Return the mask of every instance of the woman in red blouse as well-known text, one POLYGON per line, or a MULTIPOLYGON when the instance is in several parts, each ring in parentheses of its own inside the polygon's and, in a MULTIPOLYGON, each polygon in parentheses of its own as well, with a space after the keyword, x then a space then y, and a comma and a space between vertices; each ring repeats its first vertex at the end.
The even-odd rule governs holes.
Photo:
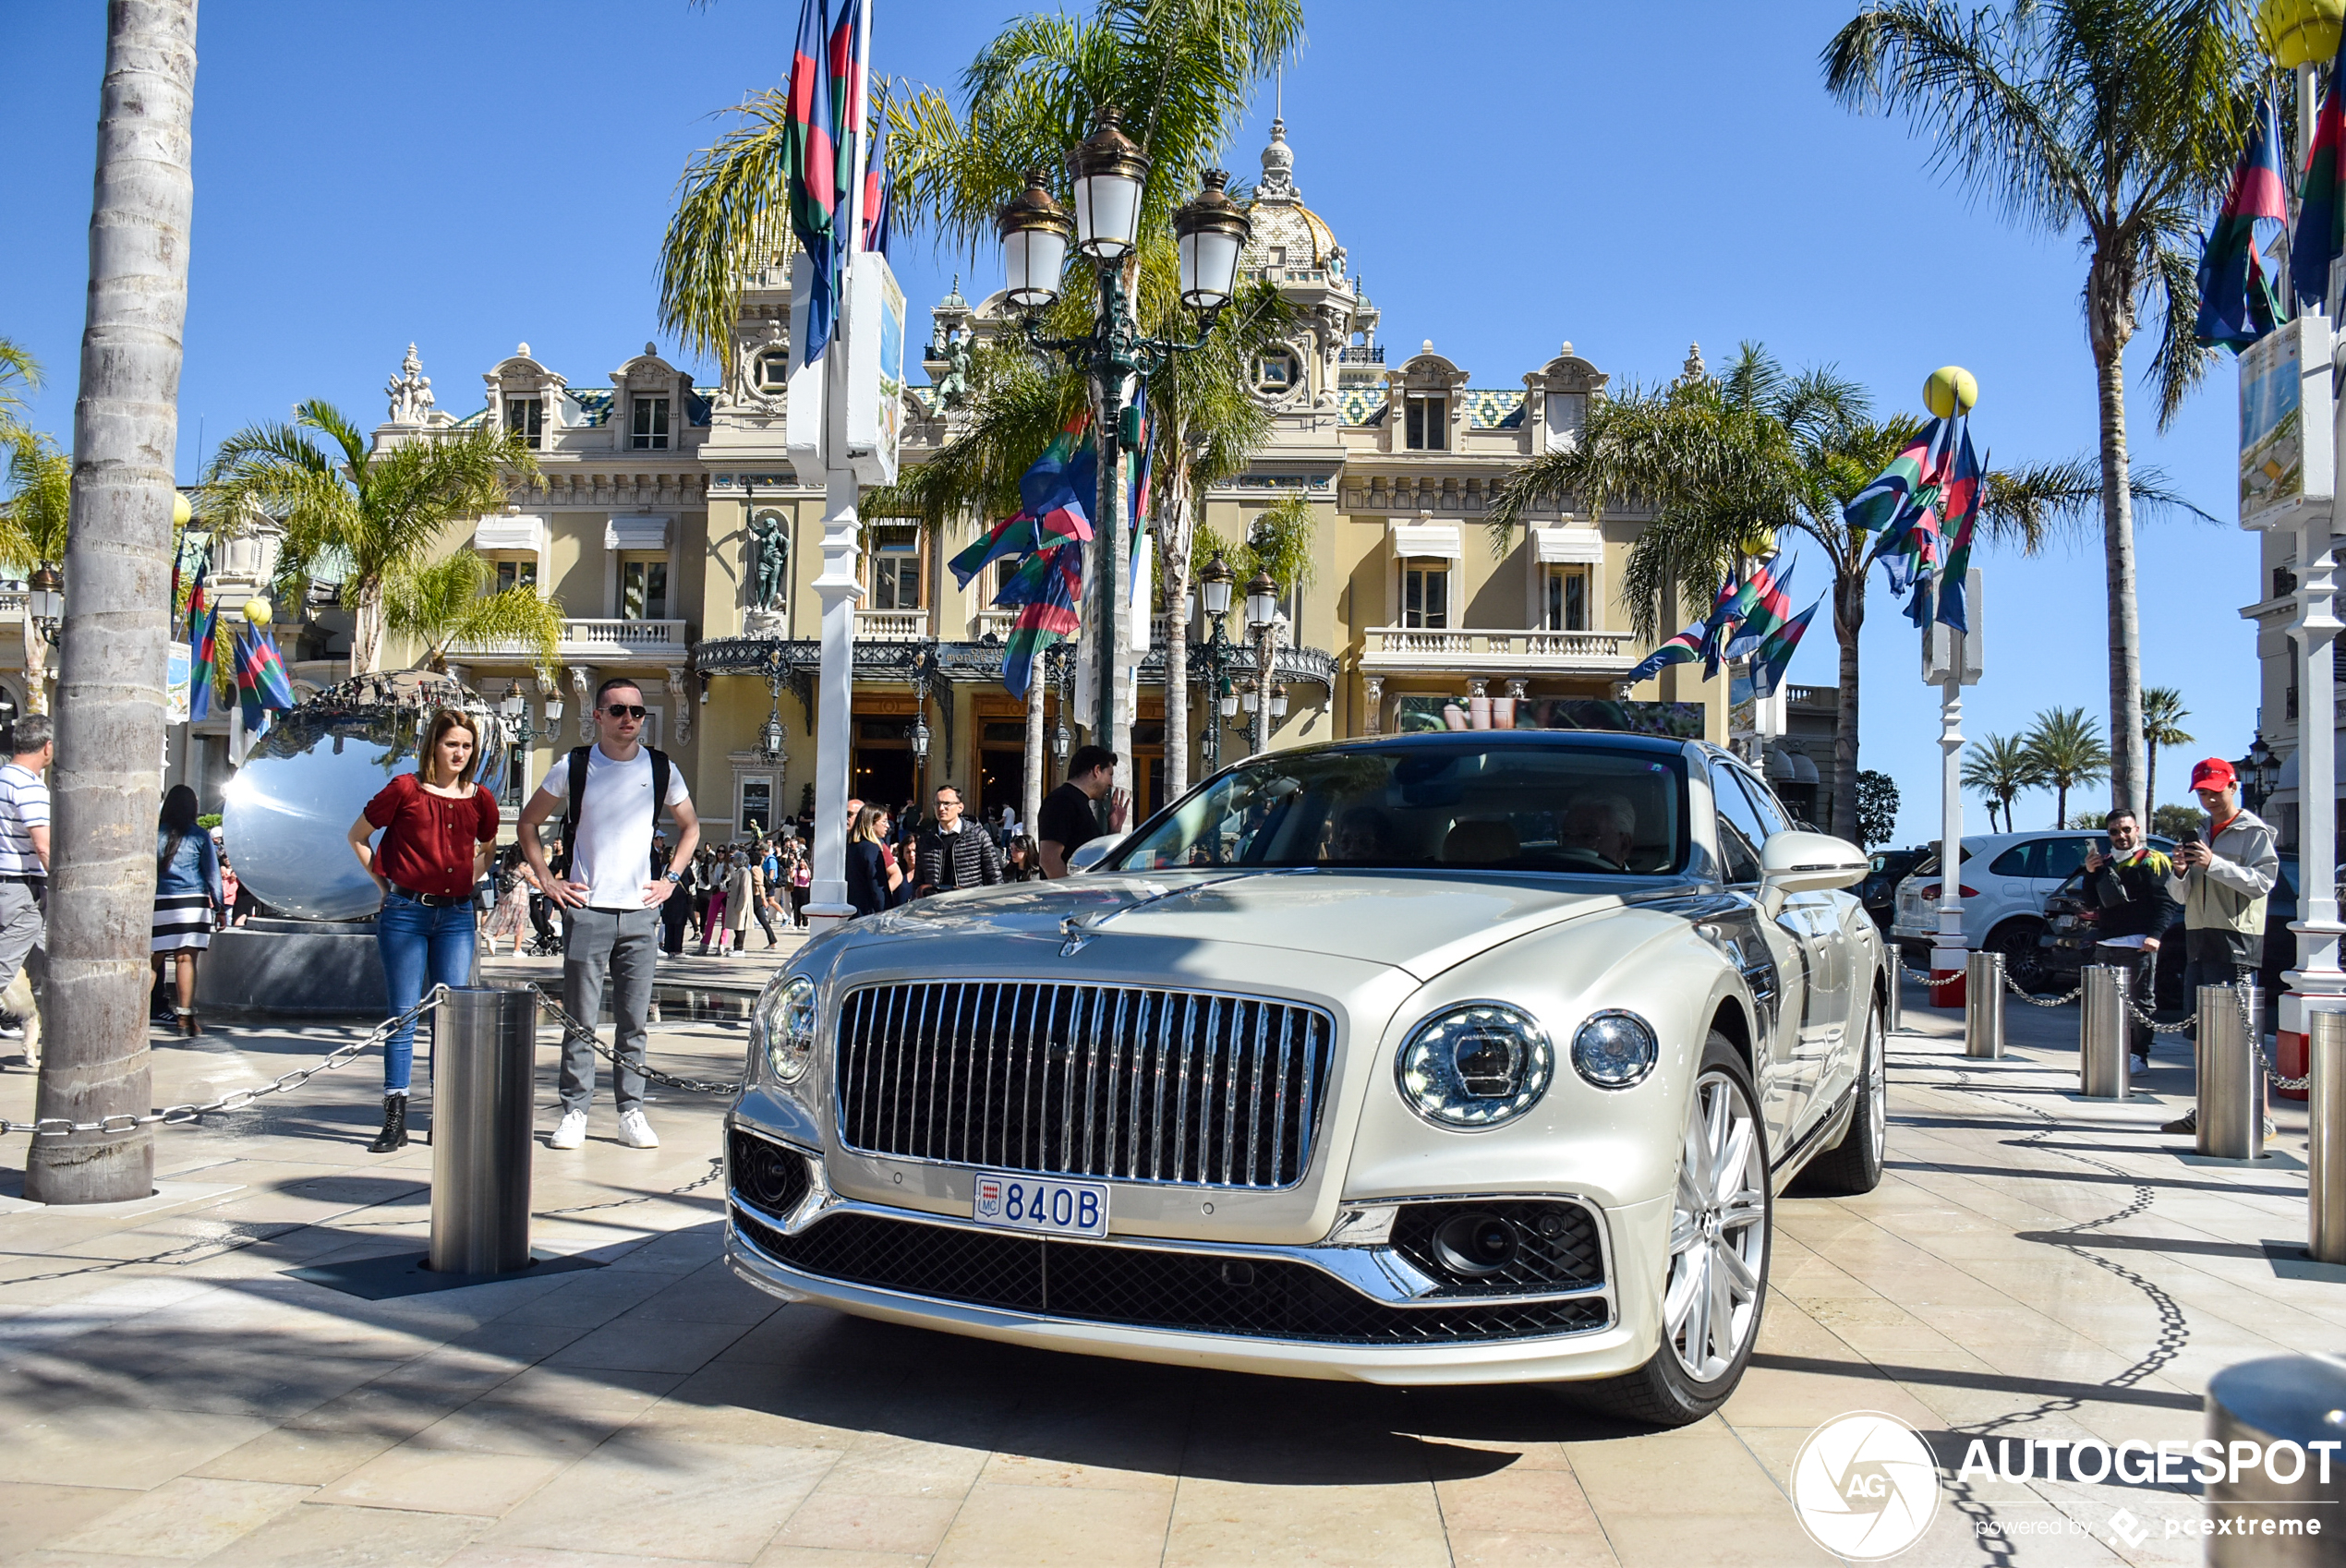
MULTIPOLYGON (((432 721, 418 773, 395 777, 369 803, 349 832, 353 851, 383 893, 377 935, 392 1012, 405 1012, 432 986, 468 984, 476 945, 474 887, 489 862, 501 819, 491 792, 472 781, 479 745, 475 719, 463 712, 442 709, 432 721), (369 838, 378 828, 382 838, 369 849, 369 838)), ((413 1023, 393 1035, 385 1050, 384 1125, 369 1152, 388 1152, 406 1143, 405 1121, 412 1071, 413 1023)))

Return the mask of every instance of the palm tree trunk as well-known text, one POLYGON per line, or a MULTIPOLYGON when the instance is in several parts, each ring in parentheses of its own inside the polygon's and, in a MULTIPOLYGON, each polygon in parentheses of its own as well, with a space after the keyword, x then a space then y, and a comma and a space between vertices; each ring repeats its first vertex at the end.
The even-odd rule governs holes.
POLYGON ((353 608, 353 628, 350 655, 350 674, 355 675, 372 672, 379 669, 382 614, 380 585, 345 585, 346 589, 355 586, 356 602, 353 608))
POLYGON ((1860 710, 1859 657, 1866 581, 1861 563, 1858 572, 1839 573, 1834 584, 1834 621, 1840 654, 1836 727, 1832 790, 1832 826, 1835 834, 1852 842, 1859 842, 1857 805, 1858 731, 1860 710))
POLYGON ((2065 782, 2057 786, 2057 829, 2066 830, 2066 791, 2068 787, 2065 782))
POLYGON ((2150 828, 2149 815, 2157 810, 2155 783, 2158 745, 2146 737, 2145 802, 2144 814, 2141 825, 2146 834, 2150 828))
MULTIPOLYGON (((164 739, 165 596, 169 583, 176 419, 192 202, 191 131, 197 0, 111 0, 91 236, 91 265, 73 444, 75 466, 65 577, 72 591, 62 640, 46 998, 49 1045, 40 1077, 37 1116, 85 1121, 150 1111, 146 940, 153 899, 155 769, 164 739)), ((49 1204, 141 1200, 152 1191, 152 1132, 34 1139, 27 1154, 26 1196, 49 1204)))
POLYGON ((2088 283, 2088 313, 2107 319, 2088 321, 2094 337, 2100 417, 2100 448, 2106 560, 2112 806, 2146 810, 2139 786, 2143 780, 2145 739, 2142 720, 2138 625, 2130 488, 2130 464, 2125 426, 2122 353, 2128 328, 2118 320, 2119 312, 2131 310, 2131 293, 2103 281, 2098 259, 2088 283))

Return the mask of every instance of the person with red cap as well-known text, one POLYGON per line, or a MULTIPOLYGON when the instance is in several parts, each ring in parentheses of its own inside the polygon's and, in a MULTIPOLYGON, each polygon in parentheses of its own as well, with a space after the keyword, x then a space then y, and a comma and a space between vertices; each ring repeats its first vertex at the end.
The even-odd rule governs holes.
MULTIPOLYGON (((2261 958, 2267 897, 2279 874, 2274 829, 2241 806, 2236 773, 2230 763, 2211 756, 2195 765, 2189 784, 2210 819, 2205 836, 2181 844, 2174 852, 2168 890, 2183 907, 2185 1000, 2195 1006, 2201 986, 2231 985, 2255 973, 2261 958)), ((2161 1128, 2170 1133, 2195 1133, 2195 1108, 2161 1128)), ((2273 1127, 2267 1118, 2264 1130, 2269 1137, 2273 1127)))

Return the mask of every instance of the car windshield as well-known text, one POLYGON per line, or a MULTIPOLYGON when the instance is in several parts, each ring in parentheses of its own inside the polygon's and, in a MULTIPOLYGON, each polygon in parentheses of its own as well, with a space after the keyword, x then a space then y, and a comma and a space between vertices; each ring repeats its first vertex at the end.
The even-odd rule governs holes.
POLYGON ((1643 876, 1677 871, 1687 861, 1687 771, 1679 754, 1571 745, 1478 744, 1463 740, 1457 743, 1409 742, 1386 748, 1271 756, 1212 780, 1172 808, 1110 862, 1107 869, 1147 870, 1215 866, 1445 868, 1643 876))

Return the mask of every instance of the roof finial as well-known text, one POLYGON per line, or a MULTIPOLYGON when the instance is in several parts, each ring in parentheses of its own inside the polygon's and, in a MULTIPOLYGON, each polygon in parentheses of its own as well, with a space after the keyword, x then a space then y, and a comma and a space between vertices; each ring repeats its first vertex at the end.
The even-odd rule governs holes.
POLYGON ((1271 139, 1261 156, 1263 175, 1256 190, 1257 199, 1277 201, 1295 201, 1300 196, 1292 177, 1294 157, 1286 139, 1284 119, 1275 116, 1271 128, 1271 139))
POLYGON ((1690 384, 1707 379, 1708 372, 1698 344, 1690 343, 1688 355, 1682 368, 1682 380, 1690 384))

